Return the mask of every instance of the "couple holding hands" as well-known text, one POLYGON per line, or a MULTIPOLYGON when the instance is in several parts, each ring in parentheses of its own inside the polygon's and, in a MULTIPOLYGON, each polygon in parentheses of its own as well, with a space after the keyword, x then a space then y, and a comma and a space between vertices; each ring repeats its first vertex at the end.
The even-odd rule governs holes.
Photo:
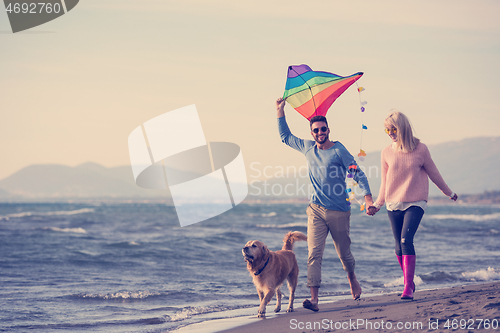
POLYGON ((381 152, 381 185, 377 201, 373 201, 367 178, 346 148, 339 141, 330 141, 329 137, 330 131, 326 117, 316 116, 310 119, 311 134, 314 140, 306 140, 298 138, 292 134, 286 122, 284 110, 285 102, 281 97, 276 102, 279 132, 282 142, 304 154, 308 164, 309 177, 313 187, 313 194, 307 210, 308 220, 307 232, 308 240, 308 286, 311 292, 311 299, 304 300, 303 307, 318 312, 318 293, 321 282, 321 264, 327 236, 330 232, 336 250, 349 281, 353 298, 359 300, 362 290, 354 272, 355 261, 350 249, 350 207, 347 201, 345 178, 348 170, 355 170, 353 177, 363 192, 368 215, 374 216, 385 203, 395 240, 395 252, 404 276, 404 288, 401 299, 412 299, 415 290, 414 277, 416 258, 413 239, 424 213, 428 199, 429 177, 445 195, 456 202, 457 196, 445 183, 432 159, 427 146, 414 136, 409 119, 399 111, 392 112, 384 121, 385 131, 393 142, 381 152))

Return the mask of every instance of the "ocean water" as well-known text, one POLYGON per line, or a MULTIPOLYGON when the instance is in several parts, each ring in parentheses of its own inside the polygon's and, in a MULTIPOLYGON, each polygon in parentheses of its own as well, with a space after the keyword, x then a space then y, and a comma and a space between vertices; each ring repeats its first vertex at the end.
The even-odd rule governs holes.
MULTIPOLYGON (((260 239, 272 250, 281 249, 283 235, 292 230, 307 232, 306 204, 241 204, 234 209, 210 220, 183 228, 179 227, 174 208, 163 204, 24 204, 2 203, 0 210, 0 331, 25 332, 168 332, 187 325, 223 318, 256 314, 259 301, 240 250, 248 240, 260 239)), ((415 238, 417 257, 417 288, 426 289, 500 280, 500 206, 476 206, 455 204, 428 207, 415 238)), ((382 210, 374 217, 367 216, 353 207, 351 221, 352 251, 356 259, 356 273, 365 293, 387 293, 400 290, 403 282, 402 274, 394 254, 392 234, 386 213, 382 210)), ((321 297, 344 297, 349 294, 349 286, 334 249, 330 241, 325 249, 321 297)), ((294 249, 300 266, 299 286, 296 295, 296 308, 308 296, 306 263, 307 247, 305 242, 297 242, 294 249)), ((288 296, 287 287, 281 290, 288 296)))

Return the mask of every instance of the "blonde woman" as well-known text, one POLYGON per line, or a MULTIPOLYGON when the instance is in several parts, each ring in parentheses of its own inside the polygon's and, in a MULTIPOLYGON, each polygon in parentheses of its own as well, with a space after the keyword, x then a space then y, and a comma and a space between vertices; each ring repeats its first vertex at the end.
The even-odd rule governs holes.
POLYGON ((404 276, 404 289, 401 299, 413 299, 413 293, 415 289, 414 280, 416 257, 413 240, 427 205, 429 185, 428 177, 432 180, 442 192, 453 200, 457 201, 457 196, 446 184, 433 161, 426 145, 413 135, 413 130, 408 118, 402 112, 394 111, 384 121, 385 131, 393 142, 381 152, 381 186, 378 197, 374 205, 369 207, 367 211, 368 215, 374 215, 385 202, 395 241, 395 251, 404 276))

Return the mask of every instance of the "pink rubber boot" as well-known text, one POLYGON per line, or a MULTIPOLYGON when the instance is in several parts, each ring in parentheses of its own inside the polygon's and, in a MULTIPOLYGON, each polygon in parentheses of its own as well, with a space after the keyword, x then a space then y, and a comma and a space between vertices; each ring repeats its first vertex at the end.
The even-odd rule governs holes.
POLYGON ((416 255, 403 255, 403 268, 405 284, 403 293, 402 294, 401 299, 413 299, 414 282, 414 278, 416 259, 416 255))
POLYGON ((402 256, 400 256, 396 255, 400 266, 403 271, 404 271, 403 266, 403 261, 402 256))
MULTIPOLYGON (((402 256, 399 256, 396 254, 399 264, 404 274, 403 261, 403 260, 402 256)), ((415 283, 413 283, 413 291, 414 293, 416 288, 415 283)))

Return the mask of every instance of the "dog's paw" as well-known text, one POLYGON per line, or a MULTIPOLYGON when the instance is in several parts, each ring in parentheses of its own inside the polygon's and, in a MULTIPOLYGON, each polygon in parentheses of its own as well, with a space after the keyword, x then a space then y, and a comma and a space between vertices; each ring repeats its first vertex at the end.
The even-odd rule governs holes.
POLYGON ((265 318, 265 312, 261 313, 259 310, 257 317, 258 318, 265 318))
POLYGON ((289 307, 286 312, 294 312, 294 309, 290 307, 289 307))
POLYGON ((274 309, 275 310, 273 311, 277 313, 281 311, 281 307, 277 307, 274 309))

